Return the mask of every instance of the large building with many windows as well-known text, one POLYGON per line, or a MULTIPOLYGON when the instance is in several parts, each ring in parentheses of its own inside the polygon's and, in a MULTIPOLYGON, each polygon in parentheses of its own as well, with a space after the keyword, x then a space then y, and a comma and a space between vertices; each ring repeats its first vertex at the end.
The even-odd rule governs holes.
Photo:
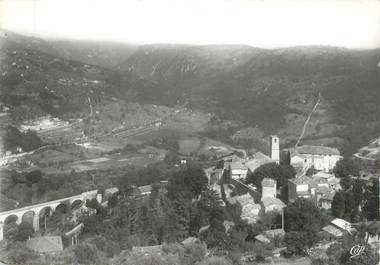
POLYGON ((297 167, 301 167, 307 169, 313 167, 317 170, 325 172, 331 172, 335 166, 338 161, 342 158, 339 151, 335 148, 320 146, 302 145, 304 146, 298 146, 289 150, 291 157, 291 164, 297 167))

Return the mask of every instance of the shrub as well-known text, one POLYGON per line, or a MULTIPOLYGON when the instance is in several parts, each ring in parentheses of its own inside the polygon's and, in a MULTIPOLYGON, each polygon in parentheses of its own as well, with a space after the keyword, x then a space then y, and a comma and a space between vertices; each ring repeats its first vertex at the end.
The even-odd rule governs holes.
POLYGON ((96 245, 87 243, 83 243, 75 246, 74 251, 73 249, 77 262, 83 264, 98 264, 100 263, 100 259, 96 245))
POLYGON ((8 256, 9 261, 14 264, 27 264, 28 261, 38 258, 38 254, 35 252, 27 248, 24 242, 14 242, 6 247, 10 250, 8 256))
POLYGON ((230 261, 223 257, 220 257, 215 256, 207 258, 200 263, 200 265, 232 265, 230 261))

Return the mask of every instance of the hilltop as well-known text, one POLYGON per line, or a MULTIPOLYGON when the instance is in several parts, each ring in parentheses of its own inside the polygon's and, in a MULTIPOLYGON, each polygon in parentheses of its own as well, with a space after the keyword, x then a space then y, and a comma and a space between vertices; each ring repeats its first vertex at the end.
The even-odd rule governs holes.
MULTIPOLYGON (((54 50, 56 46, 45 40, 31 37, 27 37, 1 30, 0 39, 0 56, 1 60, 0 77, 0 97, 1 107, 5 106, 9 111, 13 122, 19 122, 48 114, 60 117, 64 115, 71 117, 75 114, 81 116, 83 112, 88 113, 90 104, 100 104, 104 101, 110 101, 110 97, 117 96, 112 82, 114 71, 100 66, 82 62, 76 53, 81 53, 79 49, 74 53, 69 52, 70 56, 59 56, 60 52, 54 50)), ((94 49, 88 45, 89 53, 94 49)), ((83 52, 83 57, 87 54, 83 52)))
POLYGON ((136 45, 112 42, 103 42, 79 40, 51 39, 41 39, 41 38, 25 36, 11 32, 6 30, 0 29, 0 33, 3 37, 7 37, 6 42, 15 45, 21 45, 28 48, 48 54, 55 57, 59 57, 68 60, 76 61, 105 68, 112 68, 125 61, 130 55, 134 53, 137 48, 136 45))
POLYGON ((269 50, 259 49, 247 46, 225 45, 195 46, 155 45, 147 45, 141 47, 116 69, 124 73, 133 73, 156 84, 155 89, 145 91, 140 89, 136 91, 140 100, 146 100, 151 103, 162 104, 161 95, 165 93, 165 104, 174 104, 179 101, 188 101, 191 106, 213 112, 223 119, 229 119, 241 122, 241 126, 258 128, 266 133, 278 132, 289 144, 293 142, 300 132, 304 122, 320 94, 322 99, 321 106, 311 120, 311 124, 306 133, 306 140, 325 138, 321 143, 339 146, 347 153, 351 153, 379 130, 380 114, 380 107, 375 101, 380 95, 380 70, 378 66, 380 50, 359 51, 327 46, 295 47, 269 50), (361 134, 357 134, 357 130, 362 129, 361 134))
POLYGON ((141 103, 171 106, 185 105, 189 108, 213 114, 213 122, 206 131, 206 135, 229 142, 233 141, 246 148, 259 144, 266 135, 278 133, 285 147, 295 143, 307 117, 320 96, 321 102, 311 118, 301 143, 331 145, 339 148, 346 154, 351 154, 377 136, 380 129, 380 106, 377 101, 380 96, 380 70, 378 66, 380 50, 351 50, 342 48, 322 46, 296 47, 266 50, 243 45, 187 45, 161 44, 136 46, 126 45, 97 44, 90 42, 82 42, 78 45, 70 41, 52 41, 23 36, 8 32, 3 32, 1 38, 1 101, 10 108, 14 119, 26 119, 45 114, 57 115, 88 112, 89 102, 101 104, 113 97, 123 100, 141 103))

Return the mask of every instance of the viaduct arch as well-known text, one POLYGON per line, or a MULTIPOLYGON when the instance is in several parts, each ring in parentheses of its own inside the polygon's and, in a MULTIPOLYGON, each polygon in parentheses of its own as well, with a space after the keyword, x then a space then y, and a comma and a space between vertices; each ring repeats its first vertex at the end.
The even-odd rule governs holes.
POLYGON ((94 190, 86 192, 73 196, 56 200, 33 205, 11 210, 3 212, 0 212, 0 240, 3 240, 3 232, 4 224, 10 221, 11 218, 16 218, 16 223, 19 224, 22 222, 24 216, 31 213, 33 214, 33 219, 32 224, 35 231, 38 231, 40 227, 39 222, 40 217, 40 213, 45 212, 49 209, 50 216, 54 212, 55 212, 58 206, 62 204, 68 204, 70 208, 73 203, 79 200, 84 202, 88 199, 90 200, 97 197, 98 193, 98 190, 94 190))

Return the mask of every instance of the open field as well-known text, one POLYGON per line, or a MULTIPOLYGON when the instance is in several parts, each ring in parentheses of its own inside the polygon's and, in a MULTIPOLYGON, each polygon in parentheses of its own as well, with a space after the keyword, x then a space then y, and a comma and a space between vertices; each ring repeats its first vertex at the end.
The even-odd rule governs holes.
POLYGON ((193 137, 191 138, 187 138, 181 139, 177 142, 179 142, 179 153, 185 155, 189 155, 193 152, 197 151, 200 147, 201 145, 201 141, 199 138, 193 137))

